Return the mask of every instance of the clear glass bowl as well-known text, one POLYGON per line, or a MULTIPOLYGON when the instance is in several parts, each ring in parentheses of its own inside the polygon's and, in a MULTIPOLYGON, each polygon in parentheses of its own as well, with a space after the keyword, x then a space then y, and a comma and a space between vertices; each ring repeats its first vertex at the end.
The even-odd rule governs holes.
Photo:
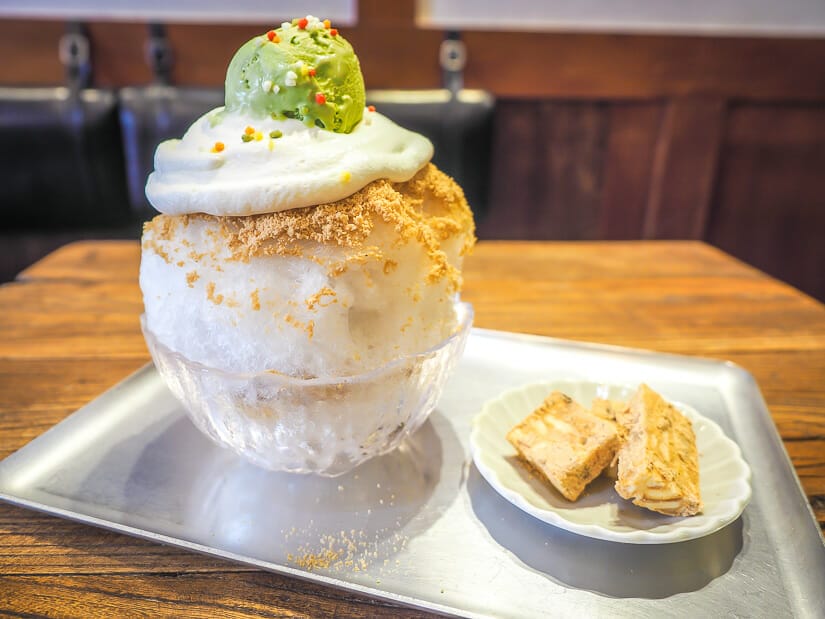
POLYGON ((346 472, 368 459, 392 450, 422 425, 436 405, 446 380, 462 354, 473 319, 472 305, 456 301, 457 328, 454 334, 429 350, 399 358, 366 373, 338 378, 301 379, 270 372, 234 373, 212 368, 190 360, 162 344, 146 326, 144 315, 141 319, 142 330, 157 370, 171 391, 181 402, 198 428, 217 443, 230 448, 260 467, 275 470, 336 476, 346 472))

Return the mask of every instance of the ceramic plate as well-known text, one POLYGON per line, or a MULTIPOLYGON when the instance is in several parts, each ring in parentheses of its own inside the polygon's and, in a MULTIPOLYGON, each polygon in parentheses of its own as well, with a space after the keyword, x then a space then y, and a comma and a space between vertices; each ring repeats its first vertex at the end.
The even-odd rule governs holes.
POLYGON ((584 536, 612 541, 641 544, 671 543, 702 537, 720 529, 739 517, 751 497, 750 469, 742 457, 738 445, 726 436, 718 425, 689 406, 676 402, 672 402, 693 424, 700 461, 700 488, 705 508, 701 514, 691 517, 668 517, 636 506, 620 497, 613 488, 613 481, 602 476, 593 481, 576 502, 568 501, 550 485, 530 473, 517 457, 516 451, 505 439, 506 432, 531 412, 554 390, 562 391, 587 408, 595 397, 628 401, 636 387, 585 381, 556 381, 530 384, 507 392, 485 404, 472 423, 471 448, 477 468, 494 489, 516 506, 542 521, 584 536))

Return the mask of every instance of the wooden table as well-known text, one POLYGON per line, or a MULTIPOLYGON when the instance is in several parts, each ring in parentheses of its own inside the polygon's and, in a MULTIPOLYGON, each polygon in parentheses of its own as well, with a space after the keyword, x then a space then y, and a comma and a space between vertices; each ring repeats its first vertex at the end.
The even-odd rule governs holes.
MULTIPOLYGON (((475 305, 477 326, 732 360, 744 366, 756 377, 819 522, 825 527, 825 306, 706 245, 695 242, 550 243, 487 243, 481 243, 466 265, 465 298, 475 305)), ((394 617, 420 614, 353 595, 0 504, 0 610, 59 615, 185 614, 200 616, 285 616, 394 617)), ((137 281, 139 246, 132 242, 90 242, 65 246, 22 273, 16 282, 0 287, 0 457, 5 457, 149 360, 137 322, 143 307, 137 281)))

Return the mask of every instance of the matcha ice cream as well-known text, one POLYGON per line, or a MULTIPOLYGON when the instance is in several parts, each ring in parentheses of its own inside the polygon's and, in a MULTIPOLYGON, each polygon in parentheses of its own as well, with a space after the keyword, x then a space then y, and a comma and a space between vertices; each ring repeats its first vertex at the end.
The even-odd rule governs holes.
POLYGON ((365 90, 359 63, 350 44, 328 23, 309 16, 282 25, 248 41, 235 53, 226 75, 225 106, 211 111, 195 122, 180 140, 169 140, 159 145, 155 155, 155 168, 146 185, 147 198, 157 210, 170 215, 205 213, 221 216, 243 216, 276 212, 334 202, 345 198, 381 178, 400 183, 411 179, 432 157, 432 145, 426 138, 397 126, 372 108, 365 108, 365 90))
POLYGON ((310 16, 284 23, 277 29, 252 39, 240 48, 230 63, 225 82, 226 110, 244 112, 259 118, 269 116, 274 119, 298 119, 309 125, 342 133, 350 133, 362 118, 365 104, 365 89, 358 59, 351 46, 329 23, 310 16))

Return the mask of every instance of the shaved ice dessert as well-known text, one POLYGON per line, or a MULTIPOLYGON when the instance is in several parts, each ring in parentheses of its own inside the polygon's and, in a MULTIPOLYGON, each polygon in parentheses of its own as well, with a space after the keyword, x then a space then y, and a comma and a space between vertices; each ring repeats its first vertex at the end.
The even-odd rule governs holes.
POLYGON ((252 39, 238 50, 227 71, 225 105, 197 119, 181 139, 160 144, 145 192, 160 214, 144 226, 140 280, 145 305, 144 332, 158 370, 200 430, 264 468, 338 475, 374 455, 393 449, 426 419, 460 353, 472 318, 470 307, 458 301, 462 258, 475 242, 472 215, 459 185, 431 164, 432 146, 428 139, 400 127, 366 104, 363 79, 353 47, 328 23, 307 15, 252 39))

